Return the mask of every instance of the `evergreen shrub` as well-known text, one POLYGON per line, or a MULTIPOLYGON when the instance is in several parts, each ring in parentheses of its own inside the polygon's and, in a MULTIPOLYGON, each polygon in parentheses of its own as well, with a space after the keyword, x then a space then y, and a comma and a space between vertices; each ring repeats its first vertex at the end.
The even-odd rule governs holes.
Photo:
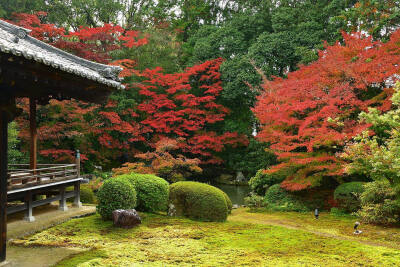
POLYGON ((228 214, 228 205, 224 193, 219 189, 207 184, 196 182, 181 181, 170 185, 169 201, 175 206, 177 216, 185 216, 195 220, 208 221, 226 221, 228 214))
POLYGON ((386 225, 395 224, 400 222, 400 200, 399 195, 386 179, 372 182, 364 184, 364 192, 360 194, 361 208, 356 214, 365 222, 375 224, 379 224, 386 225))
POLYGON ((126 174, 116 177, 118 178, 127 180, 130 184, 134 186, 137 194, 137 210, 149 212, 164 211, 167 209, 168 200, 169 192, 169 185, 167 181, 161 178, 151 174, 145 174, 129 173, 131 174, 126 174))
POLYGON ((135 188, 126 180, 117 178, 113 178, 105 181, 103 185, 100 188, 97 194, 98 201, 97 210, 101 216, 104 220, 108 220, 112 218, 112 211, 119 209, 132 209, 136 207, 136 201, 137 201, 135 188))

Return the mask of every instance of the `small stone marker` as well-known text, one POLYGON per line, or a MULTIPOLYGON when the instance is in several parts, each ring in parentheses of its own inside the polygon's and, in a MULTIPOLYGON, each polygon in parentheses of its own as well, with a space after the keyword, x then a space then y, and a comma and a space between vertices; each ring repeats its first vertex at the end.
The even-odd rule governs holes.
POLYGON ((141 224, 141 219, 139 215, 135 209, 125 210, 120 209, 112 212, 112 216, 114 225, 115 226, 127 229, 131 228, 139 224, 141 224))
POLYGON ((356 223, 355 221, 354 230, 356 231, 353 233, 357 235, 362 233, 362 231, 358 230, 357 229, 360 224, 358 221, 356 223))
POLYGON ((168 212, 168 216, 172 216, 170 217, 176 216, 176 210, 175 206, 171 203, 169 205, 168 212))
POLYGON ((315 209, 314 215, 316 220, 317 219, 319 218, 319 213, 318 209, 315 209))

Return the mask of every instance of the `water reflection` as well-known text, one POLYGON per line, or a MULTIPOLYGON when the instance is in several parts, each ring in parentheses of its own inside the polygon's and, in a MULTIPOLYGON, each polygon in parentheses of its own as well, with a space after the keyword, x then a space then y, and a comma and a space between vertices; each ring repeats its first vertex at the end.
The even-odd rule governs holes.
POLYGON ((230 198, 233 204, 243 205, 244 203, 244 198, 247 197, 251 190, 250 190, 249 186, 241 186, 222 184, 215 184, 214 186, 218 187, 219 188, 227 194, 230 198))

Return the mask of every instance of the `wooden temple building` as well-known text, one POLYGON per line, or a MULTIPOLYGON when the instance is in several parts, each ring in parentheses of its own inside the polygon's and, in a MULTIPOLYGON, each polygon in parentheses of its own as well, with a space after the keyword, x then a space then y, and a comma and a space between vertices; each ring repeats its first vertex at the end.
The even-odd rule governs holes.
POLYGON ((49 45, 34 38, 29 35, 30 31, 0 20, 0 263, 6 259, 6 250, 7 214, 21 211, 25 211, 25 219, 29 221, 34 220, 32 208, 59 200, 61 210, 66 210, 66 198, 74 198, 74 204, 80 206, 79 186, 82 179, 80 175, 79 152, 75 164, 37 164, 37 158, 36 105, 46 105, 50 99, 65 100, 73 98, 87 102, 100 103, 106 100, 109 95, 113 90, 123 88, 119 81, 118 76, 122 68, 95 63, 78 57, 49 45), (16 106, 16 98, 29 98, 30 112, 30 133, 31 137, 30 156, 30 164, 9 166, 7 154, 8 142, 7 125, 21 112, 16 106), (74 185, 74 191, 67 192, 65 188, 74 185), (46 195, 45 199, 37 200, 37 195, 46 195), (8 205, 13 201, 19 205, 8 205))

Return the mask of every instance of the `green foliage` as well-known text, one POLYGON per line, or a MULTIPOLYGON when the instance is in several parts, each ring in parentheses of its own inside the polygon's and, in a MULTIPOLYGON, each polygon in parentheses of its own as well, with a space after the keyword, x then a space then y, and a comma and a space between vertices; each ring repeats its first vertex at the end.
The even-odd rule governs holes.
POLYGON ((127 181, 123 179, 110 179, 105 182, 99 190, 97 194, 98 201, 97 210, 101 216, 104 220, 108 220, 112 218, 112 211, 119 209, 132 209, 136 207, 137 198, 135 188, 127 181))
POLYGON ((271 152, 265 150, 266 144, 258 141, 254 138, 249 137, 250 141, 248 147, 242 147, 232 148, 227 151, 225 158, 225 163, 228 168, 237 172, 241 171, 245 177, 252 177, 256 175, 257 170, 265 169, 272 165, 276 163, 276 156, 271 152))
POLYGON ((335 207, 332 207, 330 211, 330 214, 334 216, 344 216, 348 214, 348 212, 346 210, 335 207))
POLYGON ((400 23, 400 17, 399 2, 395 0, 387 0, 383 1, 371 0, 359 0, 357 4, 352 9, 343 10, 341 14, 334 18, 333 22, 343 25, 342 28, 347 31, 363 31, 377 39, 387 40, 392 32, 392 31, 396 29, 400 23))
POLYGON ((266 192, 264 200, 267 208, 271 210, 278 211, 293 211, 304 212, 310 210, 304 203, 295 196, 291 194, 287 191, 281 188, 279 184, 271 185, 266 192))
POLYGON ((272 76, 284 76, 289 71, 293 71, 296 67, 297 62, 300 60, 296 55, 295 50, 294 37, 293 33, 284 31, 286 32, 272 33, 264 33, 259 36, 257 40, 249 49, 249 58, 254 61, 256 65, 261 67, 262 71, 266 74, 269 79, 272 76))
POLYGON ((136 64, 135 69, 142 71, 146 69, 154 69, 158 67, 161 67, 165 73, 173 73, 183 71, 179 61, 179 56, 181 53, 181 46, 179 42, 177 42, 177 37, 175 33, 167 29, 152 28, 152 27, 144 31, 142 35, 146 37, 149 42, 145 45, 133 49, 129 49, 117 51, 113 54, 113 59, 123 59, 130 58, 135 59, 136 64))
POLYGON ((363 186, 364 182, 351 182, 347 183, 344 183, 338 186, 334 192, 334 198, 339 204, 339 206, 348 212, 353 212, 357 211, 360 207, 360 202, 359 198, 360 194, 364 191, 364 187, 363 186))
POLYGON ((95 204, 97 200, 96 201, 96 197, 92 189, 89 185, 85 184, 84 184, 80 186, 80 199, 82 203, 95 204))
POLYGON ((345 170, 350 174, 362 175, 370 178, 373 180, 387 180, 394 187, 400 185, 400 154, 400 84, 398 81, 394 88, 395 91, 391 99, 393 107, 390 111, 382 114, 377 108, 369 108, 368 113, 364 112, 360 113, 360 120, 367 123, 372 124, 371 129, 377 134, 372 136, 367 130, 355 138, 355 142, 350 144, 342 155, 344 159, 351 161, 345 170))
POLYGON ((34 11, 38 11, 43 10, 44 5, 44 1, 38 0, 33 1, 31 0, 1 0, 0 3, 0 17, 3 18, 9 19, 11 18, 13 13, 30 13, 34 11))
POLYGON ((175 206, 178 216, 185 216, 196 220, 207 221, 226 221, 228 214, 228 206, 223 192, 219 189, 210 185, 196 182, 190 182, 185 181, 179 182, 170 185, 170 190, 169 201, 175 206))
POLYGON ((9 164, 13 164, 24 163, 24 161, 28 159, 27 158, 26 154, 21 151, 20 146, 20 139, 18 138, 19 130, 18 130, 16 122, 11 122, 8 127, 8 162, 9 164))
POLYGON ((300 168, 296 166, 288 166, 276 172, 272 173, 266 172, 267 171, 261 169, 257 171, 256 175, 250 179, 249 184, 253 192, 254 192, 260 195, 264 195, 268 187, 272 186, 272 185, 280 183, 288 177, 291 176, 296 173, 296 171, 300 168))
POLYGON ((251 208, 252 209, 256 208, 260 208, 264 206, 265 206, 264 199, 264 197, 258 195, 251 191, 250 196, 246 197, 244 200, 246 206, 251 208))
POLYGON ((384 180, 379 180, 381 181, 376 181, 365 184, 364 187, 365 191, 360 195, 361 204, 361 208, 356 214, 364 221, 368 223, 379 224, 392 224, 399 223, 400 219, 400 202, 398 198, 400 192, 397 192, 392 188, 388 182, 384 180))
POLYGON ((142 211, 152 212, 161 211, 165 211, 167 208, 169 192, 169 186, 168 182, 161 178, 154 175, 148 174, 143 174, 132 173, 119 176, 112 179, 123 179, 128 180, 130 184, 134 186, 137 194, 137 210, 142 211))

